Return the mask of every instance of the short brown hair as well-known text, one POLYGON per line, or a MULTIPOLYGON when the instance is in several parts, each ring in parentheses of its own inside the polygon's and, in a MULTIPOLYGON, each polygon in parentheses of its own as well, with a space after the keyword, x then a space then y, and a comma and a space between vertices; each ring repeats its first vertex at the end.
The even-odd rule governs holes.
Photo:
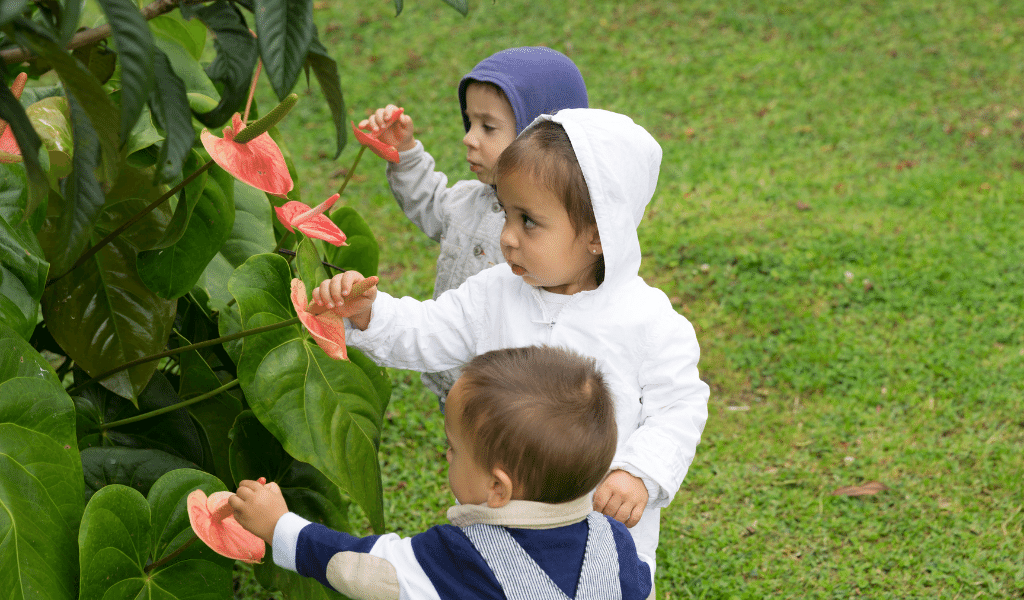
POLYGON ((540 346, 491 351, 476 357, 465 366, 462 375, 464 398, 460 420, 463 431, 473 437, 474 459, 486 469, 502 468, 522 490, 522 499, 548 503, 561 503, 583 496, 597 486, 608 471, 617 446, 617 431, 614 406, 608 389, 594 359, 563 349, 540 346))
MULTIPOLYGON (((577 158, 570 139, 561 125, 552 121, 541 121, 532 125, 514 140, 500 155, 494 169, 495 183, 500 182, 503 176, 515 172, 524 172, 560 199, 577 236, 592 226, 597 231, 597 222, 586 180, 577 158)), ((595 278, 599 285, 604 279, 604 255, 598 257, 595 278)))

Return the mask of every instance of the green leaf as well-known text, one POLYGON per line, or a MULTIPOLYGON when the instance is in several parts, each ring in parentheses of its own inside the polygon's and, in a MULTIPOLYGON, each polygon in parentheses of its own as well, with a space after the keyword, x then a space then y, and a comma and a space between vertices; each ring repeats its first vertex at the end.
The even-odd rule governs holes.
POLYGON ((293 89, 304 64, 313 34, 313 0, 254 0, 254 14, 259 51, 266 73, 279 100, 283 100, 293 89))
POLYGON ((149 553, 151 530, 150 506, 142 494, 131 488, 119 485, 110 485, 93 494, 85 510, 79 541, 81 560, 80 600, 101 599, 108 590, 125 589, 118 584, 135 579, 140 592, 143 586, 144 570, 149 553))
POLYGON ((231 233, 216 256, 211 260, 197 284, 206 290, 210 298, 210 308, 223 312, 233 299, 227 287, 228 280, 235 269, 253 255, 273 252, 276 247, 273 228, 274 216, 267 194, 240 181, 234 180, 235 220, 231 233))
POLYGON ((40 100, 30 105, 25 111, 49 154, 49 170, 48 174, 50 181, 54 182, 70 173, 72 167, 71 158, 73 154, 73 139, 70 122, 70 110, 66 98, 59 96, 55 96, 40 100))
POLYGON ((177 469, 198 469, 197 465, 187 460, 157 449, 106 446, 104 447, 92 447, 81 450, 81 458, 85 484, 85 497, 87 502, 95 492, 108 485, 117 484, 128 486, 146 495, 154 483, 164 474, 177 469))
POLYGON ((325 256, 324 260, 345 270, 354 270, 367 277, 377 275, 379 262, 379 247, 376 237, 370 227, 358 212, 350 206, 344 206, 330 214, 331 220, 345 233, 347 246, 338 247, 328 244, 323 244, 325 256))
POLYGON ((121 117, 120 138, 123 144, 127 142, 129 133, 139 117, 154 86, 154 43, 152 34, 138 7, 133 0, 96 0, 107 17, 118 53, 121 77, 121 117))
MULTIPOLYGON (((377 456, 385 402, 379 398, 375 387, 359 367, 350 362, 332 360, 296 326, 245 337, 238 367, 239 379, 253 412, 295 458, 311 464, 349 494, 363 508, 376 532, 384 527, 380 471, 377 456)), ((229 288, 237 301, 246 330, 292 318, 289 295, 291 275, 286 261, 280 256, 262 255, 252 258, 236 270, 229 283, 229 288)))
POLYGON ((463 17, 467 16, 468 12, 468 4, 467 0, 441 0, 459 12, 463 17))
POLYGON ((5 323, 27 341, 36 327, 39 303, 45 286, 48 264, 43 258, 34 236, 29 232, 20 235, 4 218, 0 216, 0 323, 5 323), (28 245, 22 240, 27 239, 35 244, 28 245))
MULTIPOLYGON (((234 178, 222 169, 212 169, 184 233, 181 238, 170 247, 140 252, 138 259, 139 273, 144 283, 158 295, 164 298, 178 298, 189 292, 196 283, 209 263, 230 235, 234 223, 235 209, 233 200, 234 178)), ((189 192, 187 187, 182 193, 189 192)))
POLYGON ((64 205, 57 222, 56 238, 63 250, 53 257, 53 271, 55 275, 64 274, 78 259, 89 244, 96 223, 106 200, 95 172, 99 159, 99 148, 97 134, 86 116, 82 106, 76 97, 69 95, 68 100, 71 111, 73 132, 77 147, 74 152, 71 175, 61 182, 61 192, 64 199, 64 205))
POLYGON ((12 0, 0 3, 0 26, 5 25, 20 15, 24 11, 27 4, 27 0, 12 0))
POLYGON ((404 3, 403 0, 393 0, 394 2, 395 7, 396 11, 396 15, 394 16, 398 17, 401 13, 404 7, 404 3))
POLYGON ((298 247, 296 258, 297 269, 299 277, 304 283, 306 290, 307 301, 310 299, 313 289, 327 278, 327 273, 322 263, 319 255, 310 237, 304 236, 298 247))
POLYGON ((216 109, 210 112, 196 115, 197 119, 208 127, 218 127, 224 124, 230 117, 245 102, 258 57, 256 43, 239 11, 231 4, 223 0, 218 0, 213 4, 193 11, 199 18, 213 33, 216 52, 216 57, 206 70, 207 75, 215 82, 222 84, 221 100, 216 109))
POLYGON ((22 152, 22 156, 28 176, 28 201, 20 221, 28 218, 47 198, 49 189, 46 172, 47 167, 40 156, 43 150, 42 143, 31 123, 22 104, 14 96, 6 85, 0 85, 0 119, 6 120, 22 152))
POLYGON ((347 143, 346 111, 337 64, 330 56, 326 49, 315 35, 310 43, 309 51, 306 57, 307 68, 312 70, 320 86, 331 113, 336 131, 336 152, 333 158, 337 159, 347 143))
POLYGON ((156 84, 149 99, 150 106, 158 125, 164 130, 165 136, 158 159, 157 181, 164 182, 172 180, 181 175, 184 162, 190 151, 195 137, 185 84, 175 73, 166 54, 158 50, 155 56, 156 84))
POLYGON ((26 342, 10 329, 0 324, 0 472, 0 578, 6 595, 13 591, 15 597, 74 599, 77 574, 77 534, 82 513, 82 470, 75 439, 73 405, 47 362, 26 342), (27 596, 18 596, 19 590, 30 590, 27 596))
POLYGON ((207 36, 207 29, 200 21, 196 20, 187 21, 181 16, 180 11, 174 11, 149 20, 148 24, 156 40, 164 39, 182 47, 197 61, 202 58, 207 36))
MULTIPOLYGON (((148 249, 159 248, 165 248, 174 244, 183 236, 187 229, 194 209, 202 196, 207 183, 208 171, 204 171, 183 188, 174 199, 176 202, 171 219, 158 242, 148 249)), ((193 151, 189 154, 183 170, 184 173, 193 173, 204 164, 198 152, 193 151)))
POLYGON ((186 93, 198 93, 204 96, 219 99, 220 95, 197 59, 192 56, 186 49, 176 43, 158 37, 155 41, 156 48, 163 52, 167 57, 172 69, 185 84, 186 93))
MULTIPOLYGON (((92 377, 131 360, 158 353, 165 348, 173 322, 176 303, 156 297, 141 281, 135 268, 136 251, 123 239, 116 239, 82 265, 49 287, 42 297, 43 315, 54 338, 75 362, 92 377)), ((116 394, 134 399, 148 382, 157 365, 155 360, 105 378, 101 383, 116 394)))
POLYGON ((103 163, 106 181, 115 181, 119 164, 118 147, 119 111, 95 77, 65 50, 50 40, 33 31, 21 30, 30 48, 37 54, 49 62, 67 89, 68 95, 74 95, 80 102, 97 136, 103 155, 103 163))
MULTIPOLYGON (((153 537, 150 555, 155 560, 165 557, 179 549, 194 537, 189 521, 186 505, 186 496, 198 488, 208 495, 220 491, 226 491, 224 484, 216 477, 206 472, 190 469, 179 469, 165 474, 153 485, 147 497, 151 509, 153 529, 156 533, 153 537)), ((191 545, 199 554, 229 567, 234 562, 211 552, 201 541, 191 545)), ((227 594, 210 598, 228 598, 227 594)), ((230 569, 227 576, 230 583, 230 569)), ((180 558, 188 558, 187 553, 180 558)))

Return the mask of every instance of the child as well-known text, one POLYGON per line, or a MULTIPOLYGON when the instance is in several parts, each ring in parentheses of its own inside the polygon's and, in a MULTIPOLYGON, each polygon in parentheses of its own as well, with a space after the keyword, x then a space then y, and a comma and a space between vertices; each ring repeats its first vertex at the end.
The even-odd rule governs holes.
MULTIPOLYGON (((588 100, 584 80, 575 64, 560 52, 545 47, 519 47, 497 52, 479 63, 459 83, 458 94, 466 136, 462 140, 467 148, 467 159, 478 180, 459 181, 449 188, 447 175, 434 171, 435 161, 414 136, 412 119, 405 113, 381 135, 380 139, 400 150, 400 163, 388 163, 387 176, 393 195, 405 213, 422 231, 441 245, 433 297, 457 287, 471 275, 503 261, 498 240, 503 222, 501 210, 493 189, 493 167, 499 155, 535 117, 564 108, 587 108, 588 100)), ((425 373, 422 382, 443 400, 459 373, 456 369, 443 373, 425 373)), ((380 109, 360 123, 359 127, 377 132, 397 107, 390 105, 380 109)))
POLYGON ((359 298, 346 298, 352 283, 363 278, 353 271, 325 281, 313 291, 314 302, 330 307, 347 302, 352 328, 346 330, 348 343, 365 351, 374 361, 397 368, 433 371, 456 366, 487 350, 536 344, 560 345, 596 357, 615 399, 619 439, 611 473, 595 491, 594 508, 630 526, 640 556, 654 568, 660 509, 668 504, 679 487, 691 463, 707 417, 708 386, 700 380, 697 368, 699 349, 692 325, 673 309, 667 297, 637 276, 642 255, 636 230, 655 189, 661 157, 660 145, 641 127, 622 115, 594 109, 573 109, 539 117, 502 155, 495 169, 496 190, 507 217, 500 240, 507 263, 485 270, 435 300, 398 299, 372 288, 359 298))
POLYGON ((394 534, 359 538, 328 529, 289 512, 277 485, 244 480, 229 501, 239 524, 272 545, 274 563, 315 579, 352 598, 596 598, 645 599, 650 592, 650 568, 639 559, 625 526, 592 510, 588 494, 606 474, 617 444, 614 405, 594 361, 564 350, 540 346, 492 351, 471 360, 449 395, 445 417, 450 486, 459 505, 448 509, 449 525, 441 525, 407 539, 394 534))

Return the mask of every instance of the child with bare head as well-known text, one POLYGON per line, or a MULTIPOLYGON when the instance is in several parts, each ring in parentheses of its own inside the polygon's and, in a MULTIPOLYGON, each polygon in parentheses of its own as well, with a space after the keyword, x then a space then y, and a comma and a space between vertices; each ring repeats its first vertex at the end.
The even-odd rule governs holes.
POLYGON ((373 287, 358 297, 347 297, 361 275, 352 271, 324 281, 313 293, 314 302, 332 308, 344 303, 350 321, 345 333, 349 344, 359 348, 377 363, 397 368, 434 371, 460 365, 487 350, 536 344, 560 345, 595 357, 615 400, 619 439, 610 472, 594 491, 593 508, 629 526, 641 557, 654 568, 661 509, 671 501, 692 462, 707 416, 708 386, 700 380, 697 367, 700 351, 692 325, 674 309, 668 297, 638 276, 642 257, 637 229, 657 184, 662 150, 652 136, 626 116, 597 109, 571 109, 540 117, 504 151, 495 168, 495 186, 506 218, 499 240, 506 263, 483 271, 433 301, 395 298, 373 287))
POLYGON ((275 563, 310 577, 353 598, 464 598, 587 597, 589 593, 639 600, 651 592, 651 568, 639 558, 626 526, 592 510, 589 494, 607 473, 617 446, 615 405, 595 361, 564 349, 536 346, 490 351, 470 361, 449 394, 445 419, 450 486, 458 504, 447 511, 450 522, 404 540, 395 534, 359 538, 315 524, 289 512, 276 484, 244 481, 230 501, 240 524, 272 545, 275 563))

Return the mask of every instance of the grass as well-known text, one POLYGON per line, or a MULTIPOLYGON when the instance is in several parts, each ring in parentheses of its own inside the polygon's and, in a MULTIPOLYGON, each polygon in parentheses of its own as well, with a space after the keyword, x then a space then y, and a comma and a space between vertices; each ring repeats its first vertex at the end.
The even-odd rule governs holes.
MULTIPOLYGON (((824 0, 615 3, 475 1, 465 19, 436 0, 413 0, 396 19, 389 3, 318 2, 315 15, 321 38, 340 65, 351 118, 391 101, 403 106, 416 122, 419 137, 452 180, 467 178, 455 88, 460 77, 482 58, 506 46, 542 44, 558 48, 576 60, 588 84, 592 106, 627 113, 657 136, 665 151, 658 191, 640 228, 645 278, 663 289, 696 327, 702 347, 702 375, 712 388, 707 428, 683 487, 663 514, 657 585, 658 598, 1024 598, 1024 259, 1024 100, 1024 4, 1017 2, 858 1, 838 5, 824 0), (872 481, 884 483, 883 492, 859 497, 832 495, 835 490, 872 481)), ((396 385, 381 446, 388 525, 406 536, 443 521, 448 504, 440 414, 413 372, 394 372, 396 385)), ((437 247, 405 220, 388 193, 380 164, 370 159, 358 172, 345 197, 372 223, 382 244, 382 289, 423 298, 431 295, 437 247)), ((336 189, 357 148, 352 143, 336 162, 326 107, 306 93, 283 127, 300 173, 303 193, 320 200, 336 189)))

